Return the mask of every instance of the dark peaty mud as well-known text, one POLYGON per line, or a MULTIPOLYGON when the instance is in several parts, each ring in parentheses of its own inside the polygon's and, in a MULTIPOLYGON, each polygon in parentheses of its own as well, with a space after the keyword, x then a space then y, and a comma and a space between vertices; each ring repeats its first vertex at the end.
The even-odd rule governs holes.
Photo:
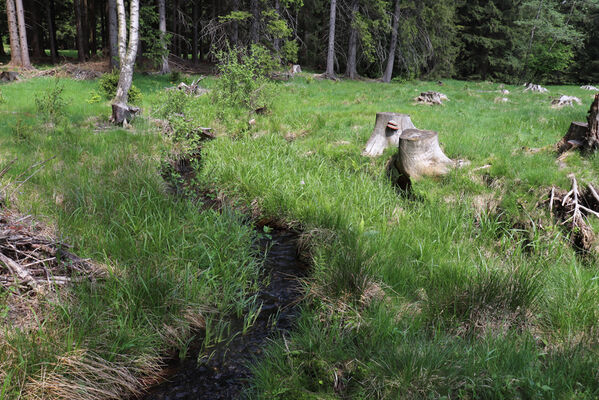
POLYGON ((270 238, 263 239, 260 244, 267 252, 265 275, 269 276, 269 284, 261 290, 258 297, 262 305, 261 311, 256 321, 246 334, 242 335, 241 330, 220 344, 206 351, 211 355, 198 362, 198 349, 192 351, 190 357, 173 366, 172 373, 166 381, 152 388, 141 398, 145 400, 206 399, 214 400, 243 398, 251 375, 248 366, 261 358, 268 339, 284 334, 291 329, 299 311, 297 305, 302 295, 299 278, 306 276, 308 272, 308 265, 299 260, 297 247, 298 233, 282 230, 273 230, 270 238))

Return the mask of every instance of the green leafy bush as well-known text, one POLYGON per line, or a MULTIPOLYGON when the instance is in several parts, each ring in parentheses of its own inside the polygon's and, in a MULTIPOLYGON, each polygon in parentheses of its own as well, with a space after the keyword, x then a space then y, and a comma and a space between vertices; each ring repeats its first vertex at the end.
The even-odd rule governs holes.
POLYGON ((219 61, 218 70, 220 75, 214 95, 214 101, 223 106, 234 107, 239 106, 255 110, 264 107, 269 107, 272 103, 274 95, 274 85, 267 76, 278 66, 278 61, 274 59, 268 50, 262 46, 254 45, 249 49, 232 48, 225 52, 216 53, 219 61))
MULTIPOLYGON (((119 78, 119 74, 117 71, 113 71, 113 72, 105 74, 99 79, 100 90, 104 95, 107 100, 112 99, 116 94, 119 78)), ((142 97, 141 91, 134 85, 132 84, 128 94, 128 101, 133 104, 139 103, 141 101, 142 97)))
POLYGON ((45 121, 56 122, 65 115, 65 109, 68 103, 63 94, 64 90, 64 85, 60 83, 60 79, 56 78, 53 86, 36 95, 34 100, 35 102, 37 111, 45 121))

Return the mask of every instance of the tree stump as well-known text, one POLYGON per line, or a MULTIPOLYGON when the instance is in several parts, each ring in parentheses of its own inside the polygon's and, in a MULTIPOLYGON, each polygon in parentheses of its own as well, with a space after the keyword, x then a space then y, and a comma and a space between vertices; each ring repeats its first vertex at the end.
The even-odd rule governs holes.
POLYGON ((581 122, 572 122, 568 131, 564 137, 557 143, 557 150, 559 154, 572 149, 581 148, 582 150, 595 151, 599 148, 599 94, 596 94, 593 102, 588 113, 587 123, 581 122))
POLYGON ((580 88, 584 90, 595 91, 599 91, 599 88, 598 88, 594 86, 588 85, 584 85, 580 87, 580 88))
POLYGON ((570 107, 574 106, 574 103, 581 105, 582 101, 578 98, 574 96, 561 95, 559 99, 554 99, 551 103, 553 108, 561 108, 566 106, 570 106, 570 107))
POLYGON ((389 112, 382 112, 376 114, 375 126, 362 154, 365 156, 375 157, 381 155, 385 149, 391 146, 397 147, 399 143, 399 138, 403 131, 407 129, 415 128, 411 120, 409 115, 389 112))
POLYGON ((0 73, 0 81, 5 82, 10 82, 19 80, 19 75, 17 72, 11 71, 4 71, 0 73))
POLYGON ((549 90, 539 85, 531 83, 529 83, 524 86, 526 86, 524 90, 525 92, 528 91, 536 92, 541 93, 547 93, 548 91, 549 90))
POLYGON ((122 125, 126 122, 130 122, 140 111, 140 108, 121 103, 113 103, 112 106, 112 115, 111 120, 114 124, 118 125, 122 125))
POLYGON ((442 105, 444 101, 449 101, 448 97, 444 94, 438 92, 430 91, 428 92, 422 92, 419 96, 415 98, 415 101, 420 104, 433 105, 442 105))
POLYGON ((454 162, 446 156, 439 145, 437 132, 417 129, 407 129, 402 134, 399 139, 398 153, 393 157, 390 167, 396 170, 397 176, 393 177, 394 183, 402 189, 406 190, 410 188, 412 179, 417 180, 424 176, 441 176, 447 174, 454 162))

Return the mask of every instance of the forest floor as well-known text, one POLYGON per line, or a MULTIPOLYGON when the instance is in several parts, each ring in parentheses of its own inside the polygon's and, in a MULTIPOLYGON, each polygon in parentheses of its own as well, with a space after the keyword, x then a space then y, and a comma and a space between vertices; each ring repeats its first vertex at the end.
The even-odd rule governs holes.
MULTIPOLYGON (((386 398, 597 398, 599 394, 599 285, 596 253, 580 254, 570 244, 567 230, 551 217, 547 204, 552 186, 569 190, 571 172, 582 183, 599 183, 599 156, 573 153, 558 161, 554 147, 573 121, 585 121, 592 93, 573 86, 549 86, 549 94, 524 93, 522 87, 505 85, 510 94, 499 94, 499 84, 450 81, 393 83, 319 81, 306 73, 278 84, 273 107, 259 116, 240 109, 221 109, 209 95, 184 99, 165 92, 170 76, 136 76, 134 84, 141 88, 143 115, 125 130, 108 124, 109 104, 98 96, 98 81, 59 80, 65 105, 58 114, 36 106, 36 101, 57 92, 55 78, 36 78, 0 86, 0 167, 18 158, 1 180, 11 212, 33 216, 50 234, 73 246, 71 251, 105 270, 103 278, 76 283, 44 297, 0 288, 0 398, 120 398, 154 383, 167 354, 177 353, 184 358, 195 335, 209 345, 227 336, 231 318, 253 319, 263 262, 255 243, 269 232, 253 229, 250 222, 269 221, 303 232, 300 242, 312 265, 299 318, 291 335, 270 342, 264 359, 253 367, 254 377, 247 388, 249 397, 269 399, 386 398), (439 131, 440 143, 448 157, 471 162, 442 178, 426 178, 415 183, 410 197, 395 191, 384 172, 393 148, 374 160, 360 155, 373 127, 375 114, 382 111, 409 113, 417 128, 439 131), (182 110, 179 128, 211 127, 218 138, 203 144, 193 177, 186 182, 184 196, 175 196, 163 179, 168 162, 191 151, 164 134, 164 115, 169 108, 182 110), (443 92, 451 99, 442 106, 415 105, 413 99, 427 89, 443 92), (193 196, 199 192, 227 201, 219 212, 201 207, 193 196), (582 105, 553 110, 549 102, 562 93, 582 98, 582 105), (31 165, 48 160, 36 173, 20 186, 31 165), (497 97, 508 97, 508 103, 495 102, 497 97)), ((206 78, 201 84, 214 89, 216 78, 206 78)), ((597 233, 599 221, 588 220, 597 233)), ((182 178, 171 170, 170 180, 182 178)))

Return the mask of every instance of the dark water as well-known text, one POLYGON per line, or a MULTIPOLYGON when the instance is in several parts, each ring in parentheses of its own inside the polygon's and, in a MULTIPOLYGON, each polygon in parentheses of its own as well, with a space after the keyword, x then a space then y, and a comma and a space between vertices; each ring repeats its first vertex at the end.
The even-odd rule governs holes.
POLYGON ((263 306, 255 323, 245 335, 239 333, 208 351, 212 355, 197 363, 198 351, 193 351, 187 359, 172 367, 172 373, 166 381, 152 388, 142 399, 149 400, 198 399, 237 399, 242 398, 251 375, 247 365, 260 359, 268 339, 285 333, 291 329, 298 312, 297 305, 302 295, 298 279, 307 275, 308 266, 298 259, 297 245, 298 233, 282 230, 273 230, 270 239, 263 239, 261 245, 268 250, 266 262, 266 272, 270 278, 269 284, 261 290, 258 297, 263 306))

